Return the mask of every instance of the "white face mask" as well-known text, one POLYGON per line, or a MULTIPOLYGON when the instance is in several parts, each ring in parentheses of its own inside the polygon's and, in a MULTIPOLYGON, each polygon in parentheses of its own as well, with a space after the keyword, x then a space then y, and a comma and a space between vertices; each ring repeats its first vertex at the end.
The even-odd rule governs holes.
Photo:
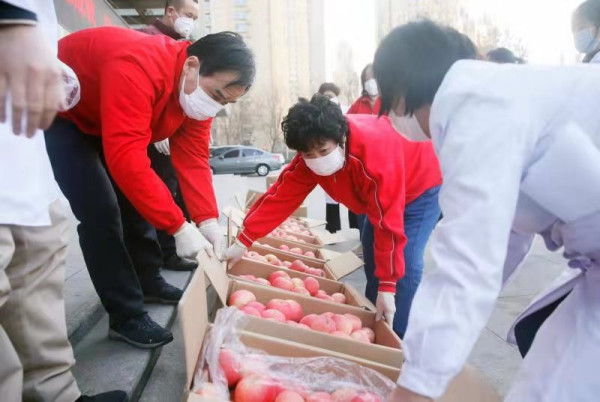
MULTIPOLYGON (((198 79, 197 88, 191 93, 187 95, 184 91, 184 85, 182 85, 179 100, 182 108, 186 116, 196 120, 206 120, 215 117, 218 112, 222 110, 224 106, 209 96, 201 87, 199 83, 199 74, 198 79)), ((185 74, 182 81, 185 83, 185 74)))
POLYGON ((595 27, 589 27, 577 31, 574 35, 574 40, 576 49, 581 53, 587 54, 592 53, 597 50, 600 46, 600 42, 596 36, 594 36, 595 27))
POLYGON ((421 127, 415 115, 410 116, 400 116, 396 115, 392 110, 389 115, 392 125, 400 134, 409 140, 417 142, 427 141, 430 140, 424 132, 421 127))
POLYGON ((376 80, 372 78, 372 79, 367 80, 364 85, 365 89, 369 96, 374 97, 378 96, 378 88, 376 80))
POLYGON ((338 98, 337 97, 333 97, 329 99, 331 100, 330 101, 334 103, 335 104, 339 105, 340 103, 338 98))
POLYGON ((321 157, 309 159, 303 158, 308 168, 316 174, 320 176, 328 176, 333 174, 338 171, 343 167, 345 159, 344 157, 343 150, 338 146, 333 151, 326 155, 321 157))
POLYGON ((180 35, 184 38, 189 38, 194 30, 195 26, 195 22, 192 18, 186 17, 182 17, 178 16, 178 17, 174 22, 174 30, 180 35))

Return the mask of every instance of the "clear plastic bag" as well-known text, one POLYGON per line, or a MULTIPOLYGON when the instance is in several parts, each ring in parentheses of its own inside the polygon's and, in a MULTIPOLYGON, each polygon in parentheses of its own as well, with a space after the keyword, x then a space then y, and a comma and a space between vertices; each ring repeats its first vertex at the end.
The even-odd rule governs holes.
MULTIPOLYGON (((212 330, 207 334, 195 376, 193 388, 194 392, 206 389, 208 381, 212 393, 218 394, 225 401, 233 400, 233 395, 229 394, 228 378, 222 368, 220 359, 234 356, 233 361, 239 364, 236 368, 243 378, 249 377, 259 382, 265 380, 270 383, 269 394, 263 398, 268 401, 272 396, 287 390, 296 392, 305 398, 314 393, 323 392, 330 394, 335 392, 359 395, 372 395, 374 399, 363 399, 373 401, 382 400, 393 391, 394 383, 386 377, 375 371, 346 360, 330 357, 293 358, 268 355, 262 351, 246 347, 238 337, 237 330, 243 328, 247 320, 246 316, 236 308, 230 307, 218 311, 212 330)), ((241 386, 242 382, 237 383, 241 386)))
POLYGON ((67 111, 75 107, 80 100, 81 92, 80 83, 76 74, 68 65, 59 60, 61 71, 61 75, 65 97, 62 105, 61 106, 61 111, 67 111))

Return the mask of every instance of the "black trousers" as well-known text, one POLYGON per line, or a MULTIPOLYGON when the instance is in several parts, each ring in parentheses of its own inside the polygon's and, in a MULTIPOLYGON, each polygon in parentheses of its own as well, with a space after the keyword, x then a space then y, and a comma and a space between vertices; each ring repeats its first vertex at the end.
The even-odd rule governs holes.
POLYGON ((55 121, 45 134, 46 145, 56 179, 63 193, 69 201, 75 217, 79 220, 78 231, 80 244, 91 279, 103 305, 109 314, 111 325, 115 324, 137 315, 144 313, 142 285, 147 281, 151 281, 157 276, 162 265, 162 254, 157 241, 155 229, 143 219, 114 183, 106 167, 100 138, 84 134, 73 123, 57 117, 55 121))
MULTIPOLYGON (((177 177, 169 155, 165 155, 158 152, 154 146, 150 145, 148 149, 148 155, 151 162, 151 166, 157 174, 164 182, 170 191, 176 203, 182 210, 187 220, 191 221, 181 193, 177 177)), ((163 231, 157 230, 157 236, 163 255, 165 261, 171 257, 176 255, 176 249, 174 237, 163 231)))
POLYGON ((334 233, 341 229, 340 210, 339 203, 334 204, 326 203, 326 227, 325 225, 326 230, 330 232, 330 233, 334 233))

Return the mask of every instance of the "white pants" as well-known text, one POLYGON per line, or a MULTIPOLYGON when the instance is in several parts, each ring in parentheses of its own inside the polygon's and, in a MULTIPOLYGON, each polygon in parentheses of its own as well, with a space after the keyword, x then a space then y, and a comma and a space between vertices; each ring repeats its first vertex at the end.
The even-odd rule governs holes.
POLYGON ((600 270, 589 270, 580 282, 576 284, 572 292, 558 307, 540 328, 533 343, 520 368, 505 401, 512 402, 583 402, 600 401, 600 270))

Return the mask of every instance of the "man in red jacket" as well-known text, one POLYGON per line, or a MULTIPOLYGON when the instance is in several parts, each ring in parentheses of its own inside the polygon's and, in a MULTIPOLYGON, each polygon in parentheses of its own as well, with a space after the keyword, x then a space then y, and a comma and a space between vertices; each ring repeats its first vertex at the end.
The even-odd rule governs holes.
MULTIPOLYGON (((186 40, 194 30, 199 11, 199 6, 197 0, 167 0, 163 17, 155 20, 152 24, 142 28, 138 31, 151 35, 164 35, 176 40, 186 40)), ((171 193, 177 205, 183 212, 186 219, 190 220, 189 213, 184 202, 174 167, 171 161, 169 138, 152 144, 147 148, 152 168, 163 181, 171 193)), ((162 255, 155 255, 155 261, 148 261, 169 270, 184 271, 191 271, 197 267, 196 261, 179 257, 176 253, 174 237, 159 229, 156 233, 162 255)), ((139 252, 147 253, 146 243, 153 241, 154 228, 148 228, 151 232, 140 232, 137 236, 133 234, 125 239, 128 252, 133 255, 139 252)))
POLYGON ((326 97, 315 95, 310 102, 302 101, 291 108, 282 125, 287 146, 299 152, 265 194, 255 202, 245 218, 242 231, 233 245, 225 252, 224 257, 234 264, 254 241, 268 234, 296 210, 316 185, 320 185, 327 194, 357 214, 365 214, 373 225, 375 237, 374 252, 375 265, 374 272, 367 272, 367 288, 376 288, 373 302, 377 305, 377 319, 385 318, 396 329, 405 324, 408 316, 407 300, 395 297, 398 282, 405 274, 405 263, 413 281, 412 266, 423 268, 415 262, 423 258, 425 244, 439 216, 437 193, 442 181, 439 166, 431 143, 410 142, 394 130, 387 116, 365 115, 342 115, 340 108, 326 97), (396 305, 402 313, 395 322, 396 305), (416 204, 421 213, 410 213, 416 204), (404 258, 408 251, 410 258, 404 258))
MULTIPOLYGON (((164 36, 152 36, 126 29, 107 27, 85 30, 70 35, 59 41, 59 58, 75 71, 81 83, 81 100, 75 108, 59 116, 46 134, 47 148, 57 181, 80 222, 78 229, 80 243, 91 278, 110 319, 109 336, 146 348, 156 347, 172 341, 171 333, 152 321, 144 310, 143 300, 177 303, 182 291, 166 283, 156 266, 131 259, 144 258, 144 252, 135 257, 128 253, 123 238, 149 225, 175 235, 178 256, 193 258, 201 248, 217 248, 224 239, 216 222, 218 215, 208 160, 211 119, 228 103, 233 103, 248 90, 254 78, 255 68, 253 55, 239 35, 229 32, 209 35, 192 44, 187 41, 178 42, 164 36), (187 222, 168 189, 151 168, 147 153, 148 145, 169 137, 172 159, 191 218, 199 227, 187 222)), ((146 254, 154 259, 154 250, 150 248, 146 254)))

